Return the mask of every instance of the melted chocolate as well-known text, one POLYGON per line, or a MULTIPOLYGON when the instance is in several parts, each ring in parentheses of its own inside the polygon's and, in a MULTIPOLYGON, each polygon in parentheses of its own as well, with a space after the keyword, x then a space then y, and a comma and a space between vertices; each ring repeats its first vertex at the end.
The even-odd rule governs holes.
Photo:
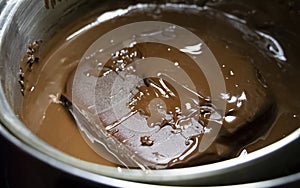
MULTIPOLYGON (((200 37, 206 43, 217 59, 223 73, 227 90, 223 97, 227 102, 227 107, 221 130, 215 142, 204 152, 200 152, 196 149, 200 142, 209 119, 212 115, 212 109, 208 84, 201 70, 194 66, 191 59, 183 53, 171 47, 152 43, 144 43, 138 44, 131 48, 122 49, 122 53, 113 54, 111 59, 106 63, 102 72, 89 72, 88 76, 104 77, 105 71, 120 72, 132 62, 145 57, 161 57, 175 63, 180 61, 180 67, 186 71, 193 81, 200 96, 201 103, 198 108, 199 115, 196 120, 203 131, 199 131, 195 134, 190 134, 176 123, 180 118, 181 112, 178 108, 180 100, 175 89, 166 80, 154 78, 143 79, 143 83, 135 89, 140 92, 136 92, 127 105, 130 109, 145 120, 145 130, 150 130, 151 134, 135 134, 123 127, 115 127, 110 130, 117 139, 129 145, 132 150, 142 152, 146 149, 148 153, 140 153, 149 161, 166 164, 166 168, 184 167, 205 164, 227 159, 238 156, 242 150, 252 151, 265 146, 283 137, 299 127, 299 114, 300 110, 298 97, 299 91, 293 87, 293 83, 298 83, 296 78, 288 77, 287 72, 294 75, 298 71, 296 63, 291 47, 284 45, 285 53, 291 55, 286 58, 266 33, 252 28, 243 20, 213 9, 205 9, 193 6, 180 7, 167 5, 159 7, 159 12, 154 15, 151 6, 140 8, 131 8, 127 14, 112 19, 95 26, 71 39, 64 40, 69 37, 66 33, 74 32, 74 28, 67 28, 55 37, 52 41, 63 41, 57 46, 45 45, 42 58, 36 60, 34 52, 26 55, 25 59, 31 55, 29 60, 23 63, 21 67, 28 66, 32 68, 33 62, 41 62, 34 65, 35 69, 26 75, 21 74, 20 81, 23 88, 33 88, 24 93, 23 113, 20 115, 26 126, 49 144, 69 154, 84 160, 107 165, 115 165, 93 152, 82 139, 73 120, 60 104, 59 97, 61 93, 72 93, 72 73, 86 50, 92 43, 104 33, 122 25, 134 22, 148 20, 159 20, 172 23, 187 28, 200 37), (149 105, 154 99, 155 105, 163 101, 165 112, 160 118, 161 112, 149 110, 149 105), (135 56, 122 62, 125 66, 115 63, 121 56, 137 52, 135 56), (156 112, 158 118, 148 118, 156 112), (161 91, 171 96, 167 99, 161 91), (286 100, 294 101, 295 105, 286 100)), ((76 28, 90 23, 83 21, 76 23, 76 28)), ((230 9, 224 4, 224 9, 230 9)))

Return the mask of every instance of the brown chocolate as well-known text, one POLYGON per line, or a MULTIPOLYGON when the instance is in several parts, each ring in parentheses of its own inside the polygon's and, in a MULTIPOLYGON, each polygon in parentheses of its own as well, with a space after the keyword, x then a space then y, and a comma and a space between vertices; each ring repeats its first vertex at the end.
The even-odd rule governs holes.
MULTIPOLYGON (((118 126, 111 129, 112 135, 129 146, 134 151, 142 152, 147 150, 148 154, 140 153, 149 162, 164 164, 166 168, 184 167, 210 163, 238 156, 243 149, 255 150, 280 139, 299 127, 299 118, 300 106, 286 105, 291 103, 285 99, 299 103, 299 89, 294 89, 295 78, 289 78, 286 72, 298 73, 299 69, 292 69, 297 59, 276 59, 268 49, 263 49, 265 43, 270 43, 269 39, 250 28, 244 23, 217 10, 211 9, 197 9, 193 6, 177 8, 168 5, 160 7, 160 16, 153 16, 151 7, 141 9, 137 8, 130 11, 125 15, 117 17, 93 27, 70 40, 66 40, 68 31, 74 31, 74 28, 67 28, 53 38, 53 41, 62 41, 57 47, 54 42, 47 46, 44 40, 46 50, 39 52, 43 55, 39 60, 39 64, 34 64, 34 70, 27 74, 20 77, 23 85, 27 85, 30 90, 24 94, 23 112, 21 118, 27 127, 49 144, 69 154, 84 160, 112 166, 116 165, 106 160, 92 151, 81 137, 74 121, 59 103, 59 97, 61 93, 72 93, 72 84, 74 70, 88 47, 103 34, 119 26, 134 22, 148 20, 158 20, 173 23, 189 29, 203 40, 214 54, 223 72, 227 91, 223 96, 227 101, 227 107, 221 130, 215 142, 204 152, 200 152, 196 149, 200 142, 203 134, 200 130, 196 135, 185 132, 178 132, 176 122, 180 113, 177 108, 180 100, 175 89, 167 81, 154 78, 144 79, 142 85, 136 89, 144 94, 148 92, 148 96, 144 98, 137 93, 133 97, 137 103, 128 103, 128 108, 144 119, 142 125, 148 133, 135 134, 124 126, 118 126), (166 112, 172 119, 148 119, 153 111, 149 110, 148 105, 154 98, 157 105, 162 101, 166 104, 166 112), (157 88, 174 93, 173 97, 166 99, 158 92, 157 88), (294 92, 281 92, 285 90, 294 92), (288 64, 291 66, 281 67, 288 64), (287 126, 286 122, 290 122, 287 126)), ((189 75, 196 86, 198 93, 205 98, 198 98, 201 102, 197 124, 204 130, 211 115, 211 105, 209 88, 205 77, 201 71, 191 63, 192 59, 172 47, 150 43, 141 43, 124 51, 138 51, 136 57, 126 60, 126 67, 133 61, 146 57, 161 57, 175 63, 180 61, 180 65, 189 75)), ((122 68, 112 62, 117 59, 111 58, 105 65, 106 70, 112 70, 115 74, 122 68)), ((89 76, 103 77, 105 72, 98 74, 90 72, 89 76)), ((77 19, 79 27, 88 23, 77 19)), ((290 46, 284 45, 285 50, 293 52, 290 46)), ((111 124, 103 124, 105 128, 111 124)))
MULTIPOLYGON (((181 112, 180 100, 187 96, 180 96, 173 86, 161 78, 144 78, 142 85, 136 86, 137 90, 127 103, 127 107, 133 112, 128 118, 126 109, 117 111, 118 117, 114 115, 113 105, 123 108, 118 101, 125 99, 110 94, 110 88, 116 83, 109 75, 119 75, 136 60, 151 57, 161 57, 168 59, 171 63, 180 62, 180 67, 190 76, 196 87, 198 93, 205 94, 205 98, 209 98, 209 87, 202 72, 186 54, 169 46, 155 43, 141 43, 130 48, 120 49, 118 55, 113 54, 99 74, 94 76, 102 79, 96 87, 108 86, 99 94, 96 93, 97 106, 107 106, 105 112, 98 113, 102 126, 114 132, 113 136, 135 153, 151 163, 167 167, 184 166, 188 163, 195 165, 209 163, 237 156, 242 148, 264 135, 271 126, 276 114, 276 107, 272 96, 257 77, 257 69, 240 55, 231 49, 227 49, 228 55, 236 57, 234 62, 224 53, 222 63, 225 74, 225 81, 228 93, 223 93, 223 99, 228 102, 221 131, 213 144, 204 152, 198 151, 203 134, 210 134, 205 130, 211 116, 212 105, 209 101, 199 98, 200 102, 196 107, 190 107, 200 112, 190 116, 181 112), (131 59, 122 59, 137 50, 137 55, 131 59), (116 100, 108 104, 103 102, 107 97, 116 100), (241 65, 234 68, 234 64, 241 65), (125 121, 121 120, 125 116, 125 121), (149 135, 144 136, 145 132, 149 135)), ((125 91, 131 84, 125 80, 119 81, 117 91, 125 91)), ((89 113, 84 100, 76 104, 89 113)), ((118 95, 130 95, 132 91, 126 93, 118 93, 118 95)), ((150 66, 148 71, 152 71, 150 66)))

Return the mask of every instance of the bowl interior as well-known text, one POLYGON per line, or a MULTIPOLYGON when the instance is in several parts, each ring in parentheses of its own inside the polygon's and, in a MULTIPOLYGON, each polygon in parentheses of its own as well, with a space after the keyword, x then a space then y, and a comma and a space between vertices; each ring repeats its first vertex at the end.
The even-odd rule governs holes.
MULTIPOLYGON (((99 165, 80 160, 71 156, 65 154, 51 147, 29 131, 17 117, 21 110, 22 96, 18 82, 18 76, 19 68, 22 57, 26 52, 27 45, 35 40, 40 39, 47 42, 52 37, 62 28, 72 24, 74 20, 78 20, 87 16, 87 12, 94 13, 90 10, 97 10, 99 12, 125 6, 131 3, 130 1, 125 2, 119 1, 118 3, 110 1, 84 0, 64 1, 60 2, 52 9, 46 9, 43 1, 37 0, 27 1, 21 0, 19 1, 2 1, 1 3, 6 3, 1 16, 0 24, 1 28, 0 35, 0 71, 1 85, 0 98, 1 120, 7 129, 8 129, 18 138, 32 147, 38 152, 40 152, 66 164, 75 167, 100 175, 134 181, 169 184, 180 184, 184 185, 191 184, 197 184, 201 181, 208 184, 215 182, 235 182, 234 178, 238 172, 245 168, 254 169, 250 166, 260 165, 266 161, 271 153, 278 150, 299 138, 300 133, 300 129, 276 143, 250 154, 243 158, 238 158, 203 166, 178 169, 142 171, 143 170, 124 169, 99 165)), ((259 177, 261 178, 264 171, 252 173, 253 179, 259 177)), ((246 181, 244 178, 238 181, 246 181)))

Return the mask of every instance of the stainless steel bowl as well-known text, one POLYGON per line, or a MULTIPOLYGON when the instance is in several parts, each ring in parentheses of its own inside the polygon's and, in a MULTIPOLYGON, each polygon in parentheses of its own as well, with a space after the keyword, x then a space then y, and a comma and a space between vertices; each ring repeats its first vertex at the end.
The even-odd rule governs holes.
MULTIPOLYGON (((22 97, 19 90, 18 79, 19 64, 28 44, 34 40, 39 39, 46 41, 52 37, 58 29, 67 24, 70 20, 79 19, 90 9, 101 4, 103 12, 109 8, 120 5, 114 1, 80 0, 62 1, 53 9, 46 10, 43 0, 1 0, 0 5, 0 80, 0 112, 1 158, 4 169, 4 181, 9 185, 39 187, 53 187, 63 185, 83 185, 92 187, 101 185, 120 186, 124 187, 154 185, 159 186, 166 185, 203 186, 212 185, 217 186, 239 184, 239 187, 244 186, 267 187, 271 185, 296 185, 300 180, 300 174, 299 170, 300 164, 300 128, 281 140, 269 146, 249 154, 242 158, 237 158, 212 164, 195 167, 177 169, 155 170, 147 172, 139 170, 110 167, 86 162, 65 154, 48 145, 27 129, 17 116, 20 111, 22 97), (30 177, 34 181, 27 181, 30 177)), ((218 1, 213 1, 212 6, 218 6, 218 1)), ((171 1, 174 3, 183 1, 171 1)))

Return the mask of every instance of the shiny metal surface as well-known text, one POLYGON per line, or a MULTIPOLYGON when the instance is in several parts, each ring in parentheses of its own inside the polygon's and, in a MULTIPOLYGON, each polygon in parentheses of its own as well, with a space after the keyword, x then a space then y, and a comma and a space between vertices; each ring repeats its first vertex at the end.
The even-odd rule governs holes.
MULTIPOLYGON (((99 1, 64 1, 56 6, 55 9, 46 10, 43 1, 37 0, 28 1, 24 0, 2 0, 0 3, 1 12, 0 19, 0 77, 1 81, 0 96, 0 121, 1 119, 0 134, 14 146, 21 149, 20 151, 26 153, 48 165, 48 168, 54 168, 76 177, 99 183, 114 186, 145 186, 140 183, 133 182, 141 182, 162 185, 182 185, 186 186, 191 185, 203 186, 208 185, 224 185, 250 183, 255 184, 246 184, 243 186, 268 187, 271 185, 281 185, 290 182, 299 181, 300 177, 299 166, 300 168, 300 153, 299 149, 300 139, 300 128, 283 139, 269 146, 243 157, 203 166, 178 169, 144 171, 138 170, 117 168, 94 164, 86 162, 65 154, 53 148, 30 132, 16 116, 20 111, 20 104, 22 99, 18 84, 17 75, 19 68, 19 62, 25 52, 27 44, 37 39, 41 39, 45 41, 54 35, 55 31, 72 19, 80 18, 88 9, 94 6, 99 1)), ((107 4, 103 2, 103 9, 107 8, 107 4)))

